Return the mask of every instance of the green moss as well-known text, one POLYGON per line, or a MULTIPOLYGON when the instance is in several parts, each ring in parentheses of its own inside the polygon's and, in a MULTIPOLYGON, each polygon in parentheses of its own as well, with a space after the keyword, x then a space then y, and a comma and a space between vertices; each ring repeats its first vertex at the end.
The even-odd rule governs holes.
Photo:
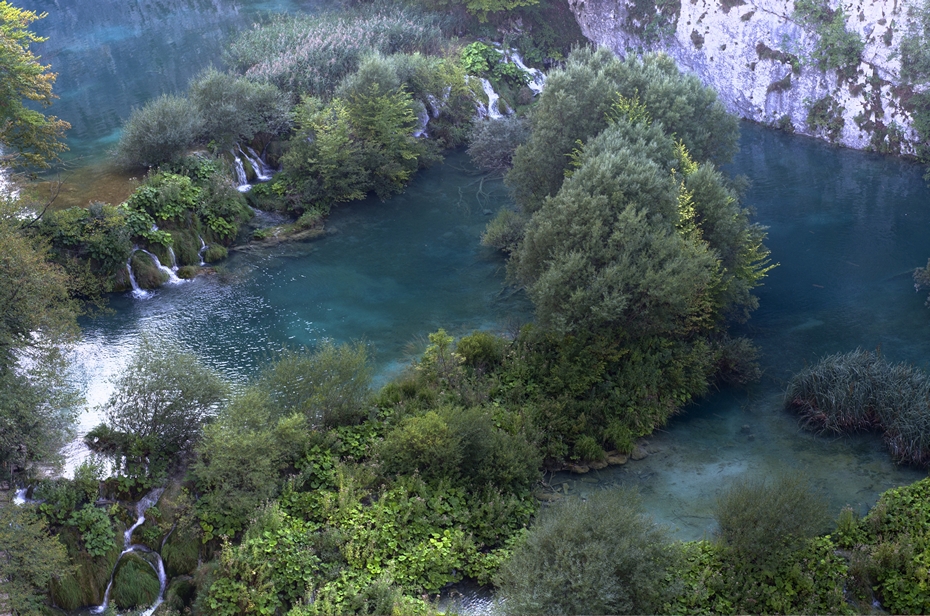
POLYGON ((206 249, 204 256, 204 261, 210 263, 218 262, 227 258, 228 254, 228 250, 223 245, 213 244, 206 249))
POLYGON ((167 575, 172 578, 183 574, 193 573, 197 566, 201 543, 195 531, 185 526, 181 526, 175 529, 164 542, 161 552, 167 575))
POLYGON ((111 593, 111 598, 114 604, 122 609, 129 609, 151 605, 156 599, 161 588, 156 574, 153 568, 149 563, 136 553, 129 553, 122 558, 115 573, 111 593))
POLYGON ((101 557, 92 557, 81 548, 80 536, 76 529, 65 527, 60 531, 59 536, 67 548, 69 556, 76 567, 74 573, 54 579, 49 590, 54 604, 70 612, 86 605, 99 605, 103 600, 104 593, 120 551, 120 547, 115 547, 101 557))
POLYGON ((178 277, 182 279, 192 279, 196 277, 200 271, 200 267, 196 265, 187 265, 179 268, 177 272, 178 277))
POLYGON ((167 282, 168 276, 154 264, 154 262, 150 256, 137 250, 130 260, 130 265, 137 283, 142 289, 155 289, 167 282))
POLYGON ((180 229, 171 231, 174 253, 175 253, 177 265, 181 266, 190 265, 198 265, 200 261, 199 252, 201 246, 199 239, 193 229, 180 229))

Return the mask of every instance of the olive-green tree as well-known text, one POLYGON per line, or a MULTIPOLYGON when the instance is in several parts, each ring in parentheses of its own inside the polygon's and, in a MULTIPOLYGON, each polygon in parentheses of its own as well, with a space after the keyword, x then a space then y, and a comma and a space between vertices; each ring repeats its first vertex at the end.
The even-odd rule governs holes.
POLYGON ((0 589, 0 612, 17 616, 28 616, 43 613, 48 586, 52 579, 68 575, 72 569, 65 547, 57 536, 49 534, 45 518, 38 514, 32 506, 19 507, 8 505, 0 508, 0 589))
POLYGON ((88 444, 93 448, 120 458, 133 455, 146 457, 150 465, 155 460, 164 462, 189 451, 198 439, 203 425, 216 411, 226 394, 227 386, 216 373, 199 362, 196 357, 167 342, 157 343, 146 336, 142 341, 122 374, 115 382, 115 390, 102 408, 108 430, 96 430, 91 432, 88 444))
POLYGON ((49 71, 50 65, 42 65, 29 48, 34 43, 40 43, 46 40, 29 30, 29 26, 38 19, 44 18, 46 14, 20 9, 3 0, 0 4, 0 72, 0 144, 4 151, 0 159, 0 167, 23 166, 48 167, 66 147, 62 140, 65 131, 70 128, 70 124, 53 116, 48 116, 28 106, 29 101, 47 108, 56 97, 51 90, 57 75, 49 71))
POLYGON ((547 84, 530 119, 532 133, 528 142, 517 149, 513 158, 513 168, 506 177, 519 206, 528 214, 540 208, 546 196, 553 196, 558 192, 570 163, 570 154, 577 146, 601 132, 609 124, 609 114, 619 94, 626 99, 641 101, 652 120, 662 124, 667 134, 673 134, 683 142, 696 161, 727 162, 736 151, 738 128, 735 118, 727 114, 713 90, 703 86, 696 77, 680 73, 673 60, 665 55, 647 55, 641 60, 632 55, 623 62, 607 49, 580 48, 573 52, 563 68, 550 73, 547 84))

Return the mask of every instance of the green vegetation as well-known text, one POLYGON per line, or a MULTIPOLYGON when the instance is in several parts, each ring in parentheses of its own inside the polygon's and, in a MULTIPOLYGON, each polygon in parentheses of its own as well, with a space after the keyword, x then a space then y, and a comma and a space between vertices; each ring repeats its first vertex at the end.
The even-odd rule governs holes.
POLYGON ((836 142, 839 138, 845 125, 845 120, 842 114, 843 110, 836 99, 828 95, 809 103, 808 114, 805 122, 810 130, 825 136, 832 142, 836 142))
POLYGON ((635 496, 621 491, 597 492, 585 501, 574 499, 560 504, 541 515, 520 545, 499 572, 498 581, 508 614, 644 614, 661 613, 663 604, 677 593, 677 585, 666 583, 666 573, 677 565, 677 552, 668 539, 666 532, 640 513, 635 496))
POLYGON ((115 390, 103 408, 105 423, 92 430, 84 439, 91 450, 111 457, 119 472, 131 477, 155 478, 169 466, 177 465, 183 455, 191 450, 200 434, 202 426, 215 412, 225 395, 227 387, 214 372, 200 364, 196 357, 166 343, 155 344, 144 338, 125 371, 115 383, 115 390))
POLYGON ((7 506, 0 507, 0 545, 4 546, 0 554, 0 577, 3 581, 3 590, 0 594, 0 610, 7 614, 22 615, 40 613, 44 603, 45 590, 53 579, 69 574, 70 568, 65 549, 58 537, 50 534, 45 519, 31 507, 7 506))
POLYGON ((30 49, 32 45, 47 40, 28 29, 31 24, 47 15, 18 8, 3 0, 0 4, 0 66, 4 67, 0 85, 0 100, 4 101, 0 109, 0 144, 5 145, 4 154, 0 158, 0 167, 48 167, 66 147, 62 141, 64 132, 70 128, 70 124, 53 116, 47 116, 31 107, 34 102, 47 108, 56 96, 51 92, 57 74, 49 72, 50 65, 42 65, 30 49))
POLYGON ((648 47, 658 43, 674 35, 681 9, 681 0, 632 0, 626 4, 627 12, 624 25, 627 30, 637 33, 648 47))
POLYGON ((926 80, 930 75, 930 23, 930 3, 924 2, 908 7, 908 16, 912 18, 909 29, 902 38, 899 47, 901 63, 901 78, 910 83, 918 83, 926 80))
POLYGON ((849 31, 846 26, 846 16, 842 7, 831 9, 827 0, 795 0, 795 16, 801 23, 814 29, 819 38, 811 56, 820 70, 836 70, 849 79, 854 75, 861 60, 864 43, 858 33, 849 31))
POLYGON ((930 610, 930 586, 927 579, 927 563, 930 553, 930 480, 924 479, 910 485, 886 491, 866 517, 860 520, 847 509, 841 517, 838 543, 852 554, 850 569, 850 585, 858 601, 868 606, 875 594, 885 610, 897 614, 922 614, 930 610))
POLYGON ((505 172, 511 167, 513 154, 517 147, 525 143, 529 136, 529 127, 523 118, 507 116, 500 119, 479 120, 475 121, 468 140, 468 154, 474 164, 478 167, 488 171, 497 172, 505 172))
POLYGON ((786 405, 801 415, 803 426, 815 431, 839 433, 869 430, 883 430, 885 441, 896 461, 921 466, 930 463, 930 377, 921 370, 903 363, 896 364, 889 362, 874 352, 858 350, 849 353, 832 355, 795 375, 790 382, 786 396, 786 405))

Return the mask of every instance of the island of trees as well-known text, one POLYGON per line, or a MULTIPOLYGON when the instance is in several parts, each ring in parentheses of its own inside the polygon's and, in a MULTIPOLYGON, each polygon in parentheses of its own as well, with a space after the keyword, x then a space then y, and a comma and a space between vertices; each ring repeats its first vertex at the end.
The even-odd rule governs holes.
MULTIPOLYGON (((864 519, 846 509, 835 523, 802 477, 735 482, 718 499, 716 539, 679 543, 642 513, 632 492, 602 492, 584 501, 554 495, 541 471, 624 463, 638 442, 713 386, 738 386, 759 378, 752 341, 728 334, 729 325, 745 321, 758 303, 752 293, 771 267, 764 232, 740 201, 742 183, 719 170, 735 153, 739 127, 710 91, 661 54, 619 60, 610 51, 579 46, 577 29, 550 27, 571 19, 557 3, 471 2, 410 5, 368 4, 321 15, 280 17, 241 36, 229 46, 229 73, 210 68, 193 81, 186 96, 164 96, 133 113, 116 152, 123 164, 150 167, 145 180, 124 204, 60 210, 7 194, 0 212, 0 468, 10 485, 31 485, 26 504, 0 507, 0 612, 50 615, 104 604, 107 610, 138 610, 157 603, 156 614, 436 614, 436 593, 463 579, 496 588, 506 613, 857 613, 877 600, 896 614, 930 610, 926 577, 928 481, 887 492, 864 519), (375 391, 365 345, 331 343, 282 353, 245 386, 233 387, 182 349, 145 339, 104 406, 105 421, 84 437, 94 455, 69 478, 40 478, 69 434, 77 399, 62 378, 61 349, 78 334, 75 317, 135 276, 145 287, 161 284, 157 260, 175 258, 185 276, 224 256, 254 208, 284 211, 294 218, 289 233, 320 228, 331 208, 373 193, 383 199, 403 189, 421 166, 440 162, 443 150, 466 145, 477 166, 504 174, 515 204, 490 222, 483 241, 506 254, 508 278, 532 299, 536 320, 509 337, 478 331, 457 339, 439 329, 406 373, 375 391), (478 37, 516 19, 528 27, 518 42, 528 61, 552 65, 541 95, 527 88, 530 75, 478 37), (282 170, 246 193, 236 190, 229 163, 248 150, 282 170), (488 78, 515 114, 474 120, 476 104, 490 106, 478 78, 488 78)), ((830 359, 794 380, 789 401, 815 430, 843 430, 881 422, 898 459, 927 463, 925 374, 863 354, 830 359), (848 384, 865 371, 875 375, 868 391, 853 392, 848 384), (907 403, 907 415, 887 412, 907 403)), ((49 103, 54 76, 29 52, 35 15, 0 1, 3 75, 3 164, 42 166, 62 150, 63 122, 19 104, 25 99, 49 103)))

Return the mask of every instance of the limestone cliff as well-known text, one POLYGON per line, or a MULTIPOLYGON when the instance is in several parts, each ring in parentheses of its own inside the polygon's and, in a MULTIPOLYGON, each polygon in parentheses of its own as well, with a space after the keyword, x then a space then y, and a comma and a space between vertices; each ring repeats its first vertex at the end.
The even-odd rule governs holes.
POLYGON ((915 13, 896 0, 822 0, 822 9, 831 20, 836 15, 839 32, 858 41, 854 60, 844 66, 828 67, 822 56, 833 53, 823 30, 799 13, 794 0, 680 0, 572 0, 568 1, 587 39, 609 47, 621 56, 642 51, 663 51, 675 58, 682 69, 697 74, 704 83, 715 88, 727 109, 741 117, 833 141, 849 147, 907 154, 913 153, 917 138, 908 104, 914 92, 926 89, 924 84, 905 83, 901 77, 900 42, 904 36, 916 36, 915 13))

